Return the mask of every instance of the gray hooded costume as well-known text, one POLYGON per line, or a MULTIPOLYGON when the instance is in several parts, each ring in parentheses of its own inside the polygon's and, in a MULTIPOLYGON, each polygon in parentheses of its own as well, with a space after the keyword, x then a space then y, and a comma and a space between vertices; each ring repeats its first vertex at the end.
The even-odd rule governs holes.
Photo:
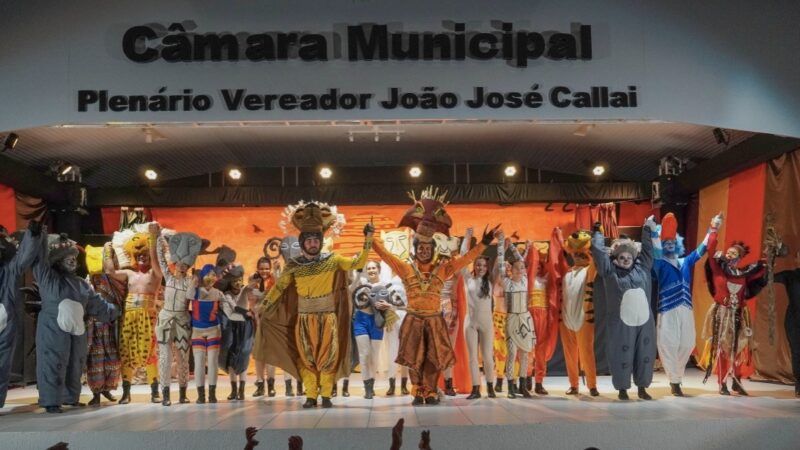
MULTIPOLYGON (((41 251, 33 268, 34 276, 37 282, 42 303, 36 332, 37 384, 39 392, 39 404, 44 407, 57 407, 63 404, 73 404, 78 403, 81 390, 81 375, 85 364, 88 345, 84 321, 84 314, 92 315, 100 322, 109 322, 115 320, 121 313, 116 306, 107 302, 93 290, 90 284, 74 274, 63 272, 52 267, 70 254, 76 255, 79 251, 74 247, 62 247, 51 250, 47 240, 42 239, 41 251)), ((61 239, 57 235, 50 235, 49 240, 52 244, 61 239)))
POLYGON ((21 274, 32 265, 37 255, 41 244, 39 242, 40 236, 33 237, 30 231, 26 231, 18 249, 14 249, 14 244, 2 237, 0 257, 0 407, 4 407, 10 376, 11 366, 17 341, 17 312, 16 301, 18 282, 21 274))
POLYGON ((642 233, 642 248, 630 269, 623 269, 615 265, 605 250, 604 237, 600 232, 595 232, 592 239, 591 251, 597 270, 597 276, 602 278, 608 331, 607 355, 614 388, 618 390, 629 389, 631 385, 631 373, 636 386, 646 388, 651 384, 656 353, 656 338, 654 320, 651 309, 651 271, 653 264, 653 244, 650 238, 652 229, 644 225, 642 233))

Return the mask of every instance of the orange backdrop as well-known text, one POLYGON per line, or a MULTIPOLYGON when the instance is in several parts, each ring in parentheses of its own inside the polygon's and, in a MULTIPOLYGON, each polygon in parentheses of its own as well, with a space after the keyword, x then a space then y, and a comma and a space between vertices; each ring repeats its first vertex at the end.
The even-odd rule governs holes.
POLYGON ((0 224, 6 227, 6 229, 10 232, 16 231, 17 227, 16 226, 16 204, 15 191, 11 188, 0 184, 0 224))

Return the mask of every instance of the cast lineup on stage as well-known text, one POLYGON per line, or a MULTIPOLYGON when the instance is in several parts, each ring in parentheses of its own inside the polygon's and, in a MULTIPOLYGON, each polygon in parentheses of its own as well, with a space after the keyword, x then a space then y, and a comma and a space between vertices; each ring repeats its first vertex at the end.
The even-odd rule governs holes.
MULTIPOLYGON (((623 236, 608 245, 599 222, 591 231, 579 230, 564 238, 557 227, 547 241, 515 242, 497 226, 487 225, 477 240, 469 227, 461 241, 449 235, 452 221, 446 210, 446 195, 431 187, 411 197, 414 203, 398 223, 410 231, 382 231, 378 240, 371 221, 363 227, 363 247, 352 257, 327 251, 345 223, 335 207, 317 201, 287 206, 281 223, 287 236, 269 240, 253 274, 244 282, 245 268, 235 263, 236 252, 224 246, 209 253, 208 242, 193 233, 164 230, 154 221, 122 241, 104 245, 100 264, 87 260, 88 282, 76 276, 80 248, 65 235, 48 235, 46 228, 33 220, 26 231, 12 237, 0 229, 0 407, 4 404, 17 331, 16 297, 20 275, 31 267, 41 303, 37 321, 36 345, 39 404, 49 412, 62 412, 62 405, 80 406, 81 376, 84 369, 95 406, 123 381, 120 405, 131 402, 131 385, 140 369, 151 386, 151 401, 170 407, 171 377, 177 377, 180 403, 187 403, 191 348, 198 403, 215 403, 219 369, 230 375, 230 401, 243 401, 251 354, 257 371, 253 397, 274 396, 276 367, 283 370, 287 396, 293 396, 292 378, 296 379, 297 395, 305 395, 304 408, 332 407, 339 379, 343 379, 341 394, 349 397, 349 376, 359 366, 366 399, 373 399, 383 340, 388 341, 388 396, 395 395, 399 371, 401 395, 413 395, 412 405, 433 405, 471 386, 467 399, 481 398, 481 370, 488 397, 495 398, 505 379, 508 399, 549 394, 544 386, 547 366, 560 335, 569 381, 568 395, 578 395, 580 373, 591 396, 598 396, 594 348, 596 304, 604 304, 609 368, 618 399, 627 400, 632 381, 640 399, 648 400, 656 357, 660 358, 674 396, 681 396, 684 371, 696 344, 691 286, 694 266, 707 254, 707 283, 714 300, 705 320, 706 349, 700 351, 708 379, 716 371, 720 394, 729 395, 727 379, 736 393, 745 396, 740 369, 750 361, 753 346, 750 314, 745 306, 767 282, 765 260, 741 268, 737 262, 750 251, 744 243, 734 242, 724 253, 717 251, 721 214, 714 217, 703 242, 686 257, 674 215, 667 214, 659 226, 651 215, 643 225, 641 243, 623 236), (217 262, 193 270, 199 254, 217 253, 217 262), (450 370, 463 357, 464 371, 450 370), (453 351, 461 338, 463 355, 453 351), (372 250, 381 260, 368 260, 372 250)), ((796 253, 798 269, 776 273, 773 280, 786 285, 790 300, 785 324, 790 343, 795 379, 800 375, 800 252, 796 253)))

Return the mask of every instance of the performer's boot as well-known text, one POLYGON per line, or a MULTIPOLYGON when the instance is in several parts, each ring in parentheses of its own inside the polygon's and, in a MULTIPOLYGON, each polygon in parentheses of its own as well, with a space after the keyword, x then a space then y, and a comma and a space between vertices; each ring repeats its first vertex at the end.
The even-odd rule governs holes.
POLYGON ((497 378, 496 381, 494 388, 495 391, 499 393, 502 392, 503 392, 503 378, 497 378))
MULTIPOLYGON (((337 384, 339 383, 334 383, 332 387, 331 394, 332 399, 333 397, 338 397, 338 393, 337 384)), ((366 386, 365 387, 366 389, 366 386)))
POLYGON ((257 380, 255 383, 256 389, 253 394, 253 397, 259 397, 264 395, 264 381, 262 380, 257 380))
MULTIPOLYGON (((275 383, 275 379, 273 378, 268 378, 267 383, 267 395, 270 397, 274 397, 276 396, 275 383)), ((262 393, 263 395, 263 390, 262 393)))
POLYGON ((237 383, 235 382, 230 382, 231 386, 231 392, 227 398, 227 400, 236 400, 237 398, 237 383))
POLYGON ((163 399, 161 403, 163 407, 164 406, 169 406, 171 405, 170 396, 170 391, 169 387, 166 387, 162 388, 162 395, 163 399))
POLYGON ((414 388, 414 397, 412 401, 412 406, 424 405, 425 401, 422 390, 421 391, 420 386, 415 385, 414 388))
POLYGON ((367 399, 373 399, 374 395, 373 389, 374 379, 373 377, 372 379, 364 380, 365 393, 364 398, 367 399))
POLYGON ((297 391, 296 396, 302 396, 306 395, 306 393, 303 386, 303 382, 302 380, 298 380, 297 383, 297 391))
POLYGON ((478 385, 474 385, 473 384, 471 393, 465 398, 471 400, 476 399, 481 397, 480 390, 480 386, 478 385))
POLYGON ((179 403, 181 404, 185 404, 190 403, 189 399, 187 397, 187 387, 185 386, 179 386, 179 403))
POLYGON ((285 383, 285 396, 288 397, 294 396, 294 392, 292 386, 292 381, 290 380, 286 380, 285 383))
POLYGON ((385 395, 387 396, 391 396, 395 395, 395 388, 396 378, 389 378, 389 388, 386 393, 385 395))
POLYGON ((579 393, 579 391, 577 387, 572 387, 572 386, 564 393, 567 395, 578 395, 579 393))
POLYGON ((733 379, 732 386, 733 391, 734 391, 743 396, 748 396, 749 394, 748 393, 743 387, 740 383, 740 382, 735 379, 733 379))
POLYGON ((198 404, 206 404, 205 387, 203 386, 198 386, 197 389, 198 396, 196 402, 198 404))
POLYGON ((547 395, 550 393, 543 387, 542 383, 535 383, 534 392, 539 395, 547 395))
POLYGON ((648 393, 647 392, 645 387, 638 387, 638 396, 640 399, 647 400, 652 400, 652 396, 648 393))
POLYGON ((245 398, 245 388, 246 382, 244 381, 240 381, 239 384, 238 390, 238 394, 236 398, 238 400, 242 400, 242 402, 245 398))
POLYGON ((720 395, 730 395, 730 393, 727 387, 726 381, 720 385, 719 392, 720 395))
POLYGON ((342 385, 342 396, 344 397, 348 397, 350 396, 349 389, 349 381, 348 379, 344 379, 342 385))
POLYGON ((599 392, 596 387, 592 387, 591 389, 590 387, 590 394, 592 397, 596 397, 600 395, 599 392))
POLYGON ((618 399, 621 400, 629 400, 629 397, 626 389, 620 389, 618 395, 618 399))
POLYGON ((60 405, 59 407, 58 405, 56 406, 49 406, 45 407, 47 413, 63 413, 63 410, 60 405))
POLYGON ((103 390, 105 391, 101 391, 100 394, 110 401, 113 402, 117 401, 116 397, 114 397, 112 393, 108 390, 103 390))
POLYGON ((795 385, 795 397, 799 397, 800 399, 800 380, 798 380, 795 385))
POLYGON ((322 397, 321 407, 324 408, 331 408, 333 405, 330 398, 326 397, 322 397))
POLYGON ((130 393, 131 385, 129 381, 123 381, 122 385, 123 387, 123 394, 120 400, 119 399, 119 404, 126 404, 130 403, 131 397, 130 398, 130 393))
POLYGON ((533 377, 529 376, 527 377, 526 378, 526 388, 529 392, 533 390, 533 377))
POLYGON ((680 383, 670 383, 671 391, 671 392, 673 396, 682 397, 685 395, 682 391, 680 383))
POLYGON ((519 386, 518 393, 522 395, 525 398, 531 398, 532 396, 528 390, 527 387, 527 382, 526 377, 520 377, 519 382, 519 386))
POLYGON ((154 381, 151 385, 151 402, 154 403, 160 403, 161 399, 159 395, 159 388, 158 390, 159 383, 154 381))
POLYGON ((217 403, 216 392, 216 385, 209 385, 209 390, 208 403, 212 404, 217 403))
POLYGON ((491 381, 487 381, 487 397, 492 398, 496 398, 496 394, 494 388, 494 387, 491 381))
POLYGON ((515 399, 516 397, 517 389, 515 384, 512 380, 508 380, 507 398, 511 399, 515 399))
POLYGON ((307 408, 312 408, 317 406, 317 399, 307 398, 305 403, 301 406, 304 408, 309 409, 307 408))
POLYGON ((406 377, 401 377, 401 394, 404 395, 409 395, 410 393, 407 387, 408 378, 406 377))
POLYGON ((93 393, 93 397, 92 398, 88 403, 89 406, 98 406, 100 403, 100 393, 93 393))
POLYGON ((445 395, 451 396, 455 396, 457 394, 456 393, 453 387, 453 380, 452 378, 449 378, 445 379, 445 395))

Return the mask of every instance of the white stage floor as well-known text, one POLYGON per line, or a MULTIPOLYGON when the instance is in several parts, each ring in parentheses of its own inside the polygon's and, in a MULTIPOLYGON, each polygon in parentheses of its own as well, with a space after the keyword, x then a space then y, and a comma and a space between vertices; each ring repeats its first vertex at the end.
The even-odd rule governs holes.
MULTIPOLYGON (((536 396, 532 399, 506 399, 505 392, 494 399, 465 400, 465 395, 446 398, 441 405, 412 407, 410 396, 384 397, 387 381, 379 382, 376 391, 379 395, 373 400, 364 400, 360 380, 354 375, 351 398, 334 398, 334 408, 303 410, 303 397, 283 397, 283 382, 277 382, 278 397, 252 399, 253 383, 248 384, 246 402, 230 402, 224 399, 229 393, 229 382, 221 377, 217 404, 175 404, 169 407, 149 403, 149 386, 134 386, 134 403, 122 406, 104 400, 100 407, 66 408, 64 414, 47 414, 32 404, 36 398, 35 387, 11 390, 0 420, 0 448, 5 437, 22 432, 49 432, 54 436, 67 431, 66 436, 75 436, 75 432, 103 432, 219 430, 240 433, 248 426, 264 430, 258 435, 262 442, 267 435, 279 439, 290 434, 326 436, 312 430, 345 431, 355 429, 384 428, 377 434, 384 437, 376 448, 388 448, 390 431, 385 428, 393 426, 399 418, 404 418, 409 439, 418 440, 416 429, 433 428, 434 448, 451 448, 435 444, 437 426, 463 435, 472 426, 488 427, 499 433, 526 425, 556 425, 578 431, 582 424, 606 425, 620 430, 638 424, 642 430, 672 422, 697 426, 713 435, 719 427, 715 425, 730 419, 752 419, 748 424, 765 423, 781 424, 777 429, 795 437, 794 442, 800 442, 800 399, 795 398, 792 386, 744 381, 751 397, 720 397, 711 381, 703 386, 699 370, 688 370, 683 390, 689 397, 679 398, 669 396, 669 385, 663 373, 657 373, 649 391, 657 399, 653 401, 638 401, 634 390, 629 391, 632 400, 625 402, 617 400, 609 377, 599 377, 600 397, 592 398, 583 386, 583 395, 577 397, 563 395, 568 386, 566 377, 551 377, 544 380, 550 396, 536 396), (269 434, 268 430, 282 431, 276 434, 269 434)), ((193 401, 197 392, 190 386, 189 396, 193 401)), ((243 438, 230 448, 242 448, 243 438)), ((177 401, 177 387, 172 392, 172 401, 177 401)), ((339 432, 328 435, 348 436, 339 432)), ((81 400, 89 401, 88 393, 81 400)))

